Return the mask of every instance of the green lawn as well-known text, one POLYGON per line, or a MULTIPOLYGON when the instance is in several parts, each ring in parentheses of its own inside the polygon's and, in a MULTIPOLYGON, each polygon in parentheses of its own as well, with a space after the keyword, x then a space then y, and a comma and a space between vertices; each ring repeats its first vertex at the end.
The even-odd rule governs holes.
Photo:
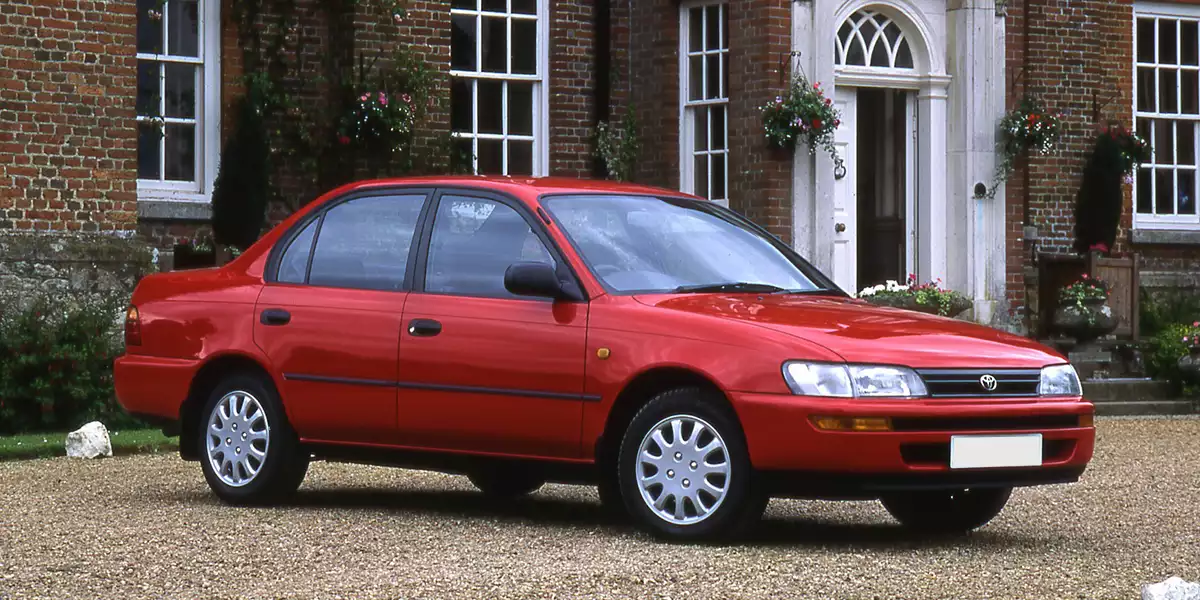
MULTIPOLYGON (((66 431, 53 433, 27 434, 0 438, 0 461, 9 460, 65 456, 66 431)), ((109 432, 114 455, 143 453, 178 450, 178 438, 167 437, 156 429, 135 429, 109 432)))

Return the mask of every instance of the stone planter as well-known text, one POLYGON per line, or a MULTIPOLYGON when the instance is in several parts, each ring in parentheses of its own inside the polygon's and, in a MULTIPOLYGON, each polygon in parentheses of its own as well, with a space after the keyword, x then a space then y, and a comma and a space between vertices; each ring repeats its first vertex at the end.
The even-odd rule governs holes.
POLYGON ((1184 383, 1192 385, 1200 384, 1200 346, 1191 346, 1189 349, 1189 354, 1180 358, 1177 364, 1182 379, 1184 383))
POLYGON ((1061 305, 1054 314, 1053 324, 1060 331, 1076 339, 1077 347, 1084 347, 1099 338, 1113 332, 1118 324, 1110 308, 1103 299, 1083 301, 1082 308, 1074 304, 1061 305))
MULTIPOLYGON (((935 315, 939 315, 939 306, 935 304, 918 304, 914 296, 899 296, 877 295, 862 298, 872 304, 910 310, 935 315)), ((971 302, 966 297, 958 296, 951 302, 949 313, 945 316, 952 318, 959 316, 971 307, 971 302)))

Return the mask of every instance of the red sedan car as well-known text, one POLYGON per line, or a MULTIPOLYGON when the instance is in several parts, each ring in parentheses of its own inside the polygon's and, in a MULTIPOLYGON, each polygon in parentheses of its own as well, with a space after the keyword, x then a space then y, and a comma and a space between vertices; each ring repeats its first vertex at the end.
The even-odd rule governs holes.
POLYGON ((181 433, 181 456, 198 462, 217 496, 232 503, 265 503, 297 490, 313 457, 465 473, 484 493, 506 498, 529 493, 548 481, 598 484, 605 505, 628 511, 643 528, 667 538, 690 539, 730 534, 758 520, 769 496, 878 499, 902 524, 924 530, 965 533, 998 515, 1014 487, 1077 481, 1094 452, 1093 405, 1083 400, 1078 377, 1062 356, 1031 341, 965 322, 875 306, 850 298, 788 247, 730 209, 662 189, 575 180, 444 177, 365 182, 335 190, 288 219, 232 263, 220 269, 158 274, 143 279, 133 296, 126 323, 127 353, 114 365, 118 397, 126 409, 181 433))

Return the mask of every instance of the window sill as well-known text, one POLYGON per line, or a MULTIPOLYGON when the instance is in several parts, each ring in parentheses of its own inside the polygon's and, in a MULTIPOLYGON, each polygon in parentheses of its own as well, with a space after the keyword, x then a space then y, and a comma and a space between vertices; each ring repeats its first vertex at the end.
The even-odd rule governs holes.
POLYGON ((1200 229, 1132 229, 1131 234, 1131 243, 1136 244, 1177 245, 1200 245, 1200 229))
POLYGON ((212 208, 210 203, 206 201, 154 200, 138 200, 138 215, 140 219, 157 220, 202 221, 209 221, 212 217, 212 208))

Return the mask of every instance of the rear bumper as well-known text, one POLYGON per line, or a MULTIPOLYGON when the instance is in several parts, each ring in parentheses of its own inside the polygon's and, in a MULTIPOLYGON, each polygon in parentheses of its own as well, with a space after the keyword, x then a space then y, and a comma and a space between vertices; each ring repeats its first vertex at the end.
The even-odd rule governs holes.
POLYGON ((194 360, 134 355, 127 354, 117 358, 114 364, 114 384, 118 401, 127 412, 168 428, 171 423, 179 420, 181 407, 188 395, 190 384, 200 364, 194 360))
POLYGON ((823 479, 830 489, 868 491, 973 485, 1014 486, 1075 481, 1093 456, 1095 427, 1079 425, 1078 417, 1094 415, 1094 405, 1081 401, 1005 401, 984 403, 976 401, 868 401, 741 393, 731 395, 745 432, 752 462, 757 470, 768 473, 781 489, 789 487, 780 482, 823 479), (957 434, 1041 433, 1043 438, 1043 460, 1041 468, 950 470, 949 463, 950 438, 957 434), (882 432, 838 432, 818 430, 809 418, 813 416, 889 418, 897 430, 882 432))

